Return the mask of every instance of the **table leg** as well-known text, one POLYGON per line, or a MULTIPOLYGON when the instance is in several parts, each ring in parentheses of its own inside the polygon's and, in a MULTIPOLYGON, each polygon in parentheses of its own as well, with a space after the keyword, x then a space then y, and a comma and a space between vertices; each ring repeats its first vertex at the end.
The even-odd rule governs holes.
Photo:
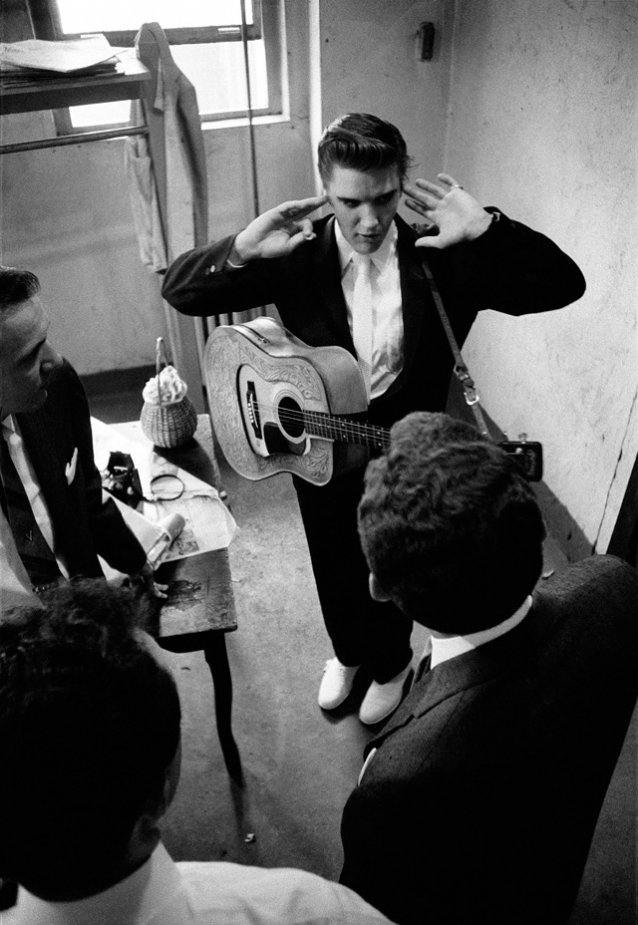
POLYGON ((215 709, 218 734, 222 751, 227 769, 232 779, 239 784, 243 784, 243 774, 239 752, 232 733, 231 721, 232 699, 232 683, 224 633, 215 633, 203 649, 205 658, 210 668, 215 692, 215 709))

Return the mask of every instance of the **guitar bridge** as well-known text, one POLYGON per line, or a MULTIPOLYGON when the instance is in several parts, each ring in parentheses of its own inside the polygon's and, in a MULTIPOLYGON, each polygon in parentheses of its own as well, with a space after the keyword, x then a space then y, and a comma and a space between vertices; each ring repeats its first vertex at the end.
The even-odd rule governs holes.
POLYGON ((248 416, 248 420, 253 431, 256 439, 262 440, 262 429, 258 403, 257 398, 255 385, 253 381, 248 381, 246 392, 246 404, 248 416))

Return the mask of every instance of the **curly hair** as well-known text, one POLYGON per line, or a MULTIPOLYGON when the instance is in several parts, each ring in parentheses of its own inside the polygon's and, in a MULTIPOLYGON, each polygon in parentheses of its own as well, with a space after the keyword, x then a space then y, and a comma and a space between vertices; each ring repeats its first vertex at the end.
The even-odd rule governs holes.
POLYGON ((542 570, 542 543, 546 532, 533 491, 516 465, 497 444, 482 436, 474 427, 443 414, 414 412, 392 426, 390 446, 383 455, 371 462, 366 472, 365 489, 359 507, 359 534, 368 564, 383 590, 412 618, 431 629, 450 634, 469 634, 497 624, 513 614, 532 590, 542 570))
POLYGON ((165 774, 178 750, 180 736, 180 706, 175 683, 169 672, 157 661, 139 629, 139 608, 128 590, 109 586, 103 579, 68 583, 47 596, 43 606, 14 610, 0 625, 0 874, 44 892, 52 885, 82 882, 122 861, 135 822, 152 801, 160 797, 165 774))
POLYGON ((368 113, 351 113, 340 116, 325 128, 318 146, 318 169, 324 183, 330 180, 334 164, 362 171, 380 169, 397 166, 401 180, 405 180, 410 163, 405 141, 399 130, 392 124, 368 113))
POLYGON ((24 302, 40 292, 40 283, 36 275, 27 270, 12 267, 0 266, 0 319, 5 310, 24 302))

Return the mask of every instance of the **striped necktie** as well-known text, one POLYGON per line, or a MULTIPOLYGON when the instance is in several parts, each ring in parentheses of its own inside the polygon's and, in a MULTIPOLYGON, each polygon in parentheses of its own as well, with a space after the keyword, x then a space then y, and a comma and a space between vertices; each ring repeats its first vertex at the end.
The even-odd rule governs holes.
POLYGON ((13 462, 7 441, 11 432, 3 427, 0 442, 0 479, 2 491, 0 495, 3 510, 10 526, 17 550, 34 587, 50 584, 62 577, 55 557, 44 537, 38 525, 22 482, 13 462))

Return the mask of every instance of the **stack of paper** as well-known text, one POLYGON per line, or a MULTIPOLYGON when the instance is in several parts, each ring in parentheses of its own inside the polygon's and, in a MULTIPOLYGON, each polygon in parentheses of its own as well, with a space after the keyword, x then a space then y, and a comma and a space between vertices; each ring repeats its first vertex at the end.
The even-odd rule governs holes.
POLYGON ((93 35, 88 37, 75 40, 49 41, 33 39, 12 43, 0 43, 0 88, 27 86, 38 81, 63 77, 98 76, 116 74, 122 70, 117 53, 121 50, 112 47, 104 35, 93 35))

